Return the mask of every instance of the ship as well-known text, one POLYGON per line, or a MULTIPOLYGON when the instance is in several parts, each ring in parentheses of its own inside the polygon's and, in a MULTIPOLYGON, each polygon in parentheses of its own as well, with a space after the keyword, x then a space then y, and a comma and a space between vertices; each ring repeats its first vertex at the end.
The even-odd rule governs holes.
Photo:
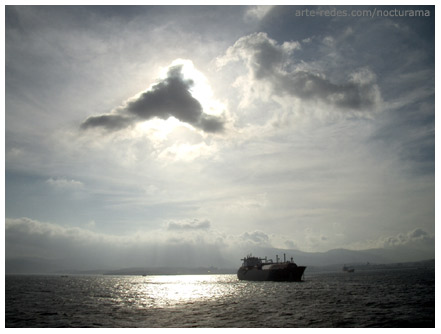
POLYGON ((356 270, 353 268, 349 267, 345 265, 344 265, 342 269, 344 272, 352 273, 356 270))
POLYGON ((302 281, 302 280, 306 266, 298 266, 291 257, 291 261, 286 261, 286 256, 284 253, 284 261, 279 263, 279 257, 276 255, 276 262, 262 258, 261 258, 250 255, 242 259, 242 266, 238 269, 237 276, 239 280, 256 281, 302 281))

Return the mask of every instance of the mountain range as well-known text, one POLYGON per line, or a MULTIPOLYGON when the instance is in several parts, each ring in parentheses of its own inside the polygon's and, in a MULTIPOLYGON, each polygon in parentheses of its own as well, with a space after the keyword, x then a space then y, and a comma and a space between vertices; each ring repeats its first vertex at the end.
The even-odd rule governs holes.
MULTIPOLYGON (((298 265, 304 265, 311 269, 324 268, 336 268, 345 264, 350 265, 364 265, 368 264, 375 265, 424 261, 434 259, 434 254, 427 252, 416 252, 411 249, 397 247, 389 249, 351 250, 343 249, 335 249, 324 252, 304 252, 297 250, 291 250, 260 247, 253 249, 252 255, 260 257, 267 257, 276 261, 276 255, 282 262, 285 255, 287 260, 293 259, 298 265)), ((221 269, 217 268, 217 263, 207 264, 202 264, 198 267, 191 267, 187 266, 177 267, 167 266, 166 262, 160 267, 149 267, 141 265, 137 267, 91 268, 74 268, 70 267, 68 262, 60 259, 50 259, 26 257, 10 259, 6 259, 5 264, 5 274, 43 274, 60 273, 101 274, 180 274, 223 273, 234 273, 240 265, 240 258, 247 254, 238 254, 237 259, 232 259, 231 264, 221 269)))

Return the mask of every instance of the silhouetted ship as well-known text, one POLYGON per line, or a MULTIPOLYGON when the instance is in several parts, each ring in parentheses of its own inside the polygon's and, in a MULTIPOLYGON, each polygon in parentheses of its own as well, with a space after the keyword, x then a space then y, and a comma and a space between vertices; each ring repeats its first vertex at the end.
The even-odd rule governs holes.
POLYGON ((279 262, 278 255, 276 258, 276 264, 271 260, 255 257, 248 255, 246 258, 242 259, 243 263, 241 267, 238 270, 237 275, 239 280, 258 281, 301 281, 306 267, 304 266, 298 266, 291 257, 291 261, 287 261, 284 254, 284 262, 279 262))
POLYGON ((342 269, 342 270, 346 272, 353 273, 355 269, 350 267, 347 267, 345 264, 342 269))

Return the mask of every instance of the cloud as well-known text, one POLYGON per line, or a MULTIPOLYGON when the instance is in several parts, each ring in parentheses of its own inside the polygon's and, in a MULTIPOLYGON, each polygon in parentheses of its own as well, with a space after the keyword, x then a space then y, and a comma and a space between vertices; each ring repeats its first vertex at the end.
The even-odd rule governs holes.
POLYGON ((433 251, 435 244, 435 236, 424 229, 420 228, 416 228, 407 232, 399 233, 395 235, 389 236, 382 236, 375 239, 366 240, 354 243, 348 246, 348 248, 360 250, 361 249, 401 249, 406 248, 412 250, 426 250, 433 251))
POLYGON ((257 6, 252 6, 246 10, 245 15, 245 20, 247 20, 251 21, 257 19, 257 20, 261 20, 275 7, 272 5, 255 5, 257 6))
POLYGON ((102 127, 108 130, 119 130, 128 126, 135 122, 135 119, 132 117, 115 114, 105 114, 98 116, 92 116, 88 118, 82 123, 81 128, 86 129, 96 127, 102 127))
POLYGON ((417 228, 405 234, 401 233, 395 236, 389 237, 382 240, 382 246, 386 248, 400 246, 404 246, 422 242, 427 243, 434 242, 434 237, 430 235, 423 229, 417 228))
MULTIPOLYGON (((239 256, 251 253, 266 255, 276 250, 273 243, 276 237, 282 240, 284 236, 269 235, 262 231, 246 232, 240 235, 235 235, 220 233, 211 228, 211 223, 207 220, 171 221, 165 228, 143 233, 139 232, 122 235, 113 235, 91 231, 85 228, 63 226, 25 218, 11 219, 7 217, 5 227, 5 258, 8 263, 16 263, 28 259, 46 262, 47 268, 21 268, 25 271, 34 270, 41 272, 50 272, 63 269, 67 270, 76 269, 80 270, 150 266, 191 267, 209 266, 214 265, 226 268, 233 268, 238 265, 239 256)), ((434 237, 422 229, 414 229, 408 233, 404 233, 391 238, 383 239, 383 250, 397 251, 396 260, 405 261, 419 258, 424 259, 433 257, 435 244, 434 237)), ((293 242, 285 239, 284 247, 295 248, 293 242)), ((382 248, 378 243, 375 248, 382 248)))
POLYGON ((350 74, 345 82, 333 82, 320 70, 304 62, 296 62, 292 55, 302 48, 299 42, 291 41, 280 44, 265 33, 261 32, 241 37, 233 46, 229 47, 225 55, 217 59, 218 66, 222 67, 231 62, 244 61, 248 69, 250 82, 265 82, 269 84, 272 94, 279 96, 290 96, 299 98, 306 101, 318 101, 344 109, 361 110, 373 108, 381 101, 380 91, 376 83, 375 74, 367 68, 362 68, 350 74))
POLYGON ((210 221, 206 220, 200 221, 197 219, 195 219, 191 221, 172 221, 167 224, 167 229, 170 230, 205 230, 209 229, 211 225, 210 221))
POLYGON ((73 251, 77 251, 86 244, 98 247, 103 242, 103 238, 100 238, 98 234, 82 229, 74 227, 64 227, 54 224, 41 222, 27 218, 20 218, 18 219, 6 219, 6 224, 5 228, 6 234, 6 257, 28 256, 47 257, 51 258, 60 257, 70 257, 73 251))
POLYGON ((297 249, 297 245, 292 241, 290 240, 286 240, 285 242, 284 240, 283 246, 288 249, 297 249))
POLYGON ((216 265, 235 266, 239 256, 260 247, 271 246, 270 236, 261 231, 247 232, 241 235, 234 235, 221 233, 213 229, 210 220, 195 220, 169 221, 163 228, 145 233, 139 232, 123 235, 114 235, 101 233, 78 227, 61 226, 53 223, 42 222, 27 218, 11 219, 7 217, 5 229, 6 241, 5 246, 7 259, 27 258, 31 257, 56 260, 67 268, 86 268, 125 267, 146 265, 153 266, 191 266, 216 265), (185 257, 176 255, 185 253, 185 257))
POLYGON ((84 187, 84 185, 82 182, 71 179, 60 178, 54 179, 55 178, 50 178, 45 182, 48 184, 53 187, 57 189, 69 189, 76 190, 80 189, 84 187))
POLYGON ((193 79, 184 78, 183 69, 184 65, 180 64, 169 67, 166 78, 154 85, 149 89, 135 97, 125 102, 124 105, 117 108, 111 113, 87 118, 80 126, 84 129, 102 127, 108 130, 120 130, 138 122, 157 118, 165 120, 172 117, 189 124, 208 133, 218 133, 224 131, 225 120, 220 116, 205 113, 201 104, 192 94, 191 90, 194 85, 193 79))
POLYGON ((253 232, 246 232, 241 235, 241 238, 246 242, 251 242, 254 244, 260 245, 261 246, 265 246, 270 244, 270 240, 269 236, 265 233, 261 231, 255 231, 253 232))
MULTIPOLYGON (((48 259, 56 263, 58 267, 68 269, 76 269, 119 268, 141 266, 188 266, 193 267, 217 264, 231 265, 229 258, 224 259, 220 251, 226 247, 220 247, 223 241, 214 232, 210 235, 204 235, 184 234, 178 229, 179 242, 171 242, 171 234, 159 230, 154 233, 135 233, 128 235, 113 235, 94 232, 83 228, 62 226, 51 223, 47 223, 27 218, 11 219, 7 218, 5 229, 6 240, 5 244, 6 259, 11 260, 23 258, 48 259), (177 256, 177 254, 186 254, 186 256, 177 256)), ((210 224, 207 220, 199 222, 195 221, 186 225, 182 223, 181 228, 193 228, 208 229, 210 224)))

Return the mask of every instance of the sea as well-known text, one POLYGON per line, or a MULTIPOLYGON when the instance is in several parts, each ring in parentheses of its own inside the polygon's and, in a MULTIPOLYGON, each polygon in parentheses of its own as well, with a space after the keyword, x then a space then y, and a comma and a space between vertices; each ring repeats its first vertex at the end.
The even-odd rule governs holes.
POLYGON ((208 328, 396 328, 435 327, 435 268, 417 268, 407 268, 360 270, 350 273, 341 271, 323 272, 305 272, 304 280, 300 282, 257 282, 239 281, 236 275, 173 275, 151 276, 71 275, 5 275, 5 327, 36 328, 189 328, 197 327, 208 328))

